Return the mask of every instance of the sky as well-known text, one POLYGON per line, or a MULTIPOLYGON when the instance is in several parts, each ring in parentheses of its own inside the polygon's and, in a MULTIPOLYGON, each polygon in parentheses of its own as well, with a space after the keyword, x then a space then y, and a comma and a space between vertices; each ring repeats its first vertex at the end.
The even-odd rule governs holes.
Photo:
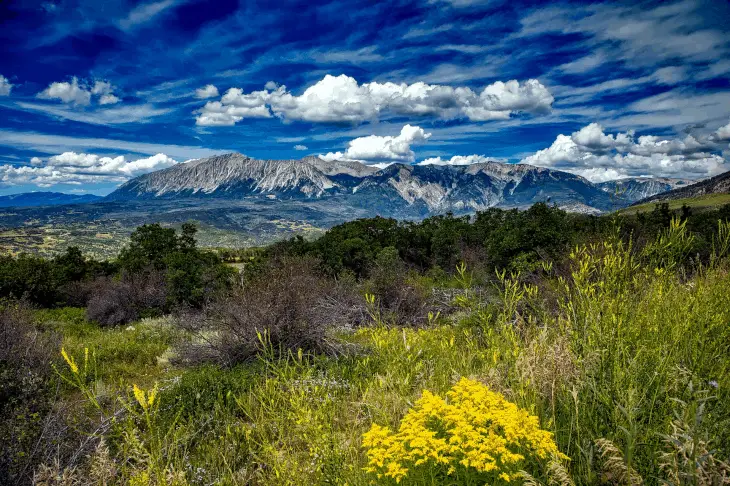
POLYGON ((716 1, 550 3, 489 0, 342 1, 323 3, 308 1, 164 0, 151 2, 79 0, 0 1, 0 194, 45 190, 104 195, 131 177, 210 155, 235 151, 261 159, 297 159, 310 155, 375 164, 469 164, 488 160, 530 164, 576 173, 595 182, 628 177, 662 177, 702 179, 730 169, 730 1, 716 1))

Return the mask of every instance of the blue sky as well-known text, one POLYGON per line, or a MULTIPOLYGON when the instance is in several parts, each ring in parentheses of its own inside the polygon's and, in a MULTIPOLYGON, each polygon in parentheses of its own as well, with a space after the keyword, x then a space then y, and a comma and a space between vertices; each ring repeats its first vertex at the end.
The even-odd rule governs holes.
POLYGON ((134 175, 216 153, 236 151, 258 158, 298 158, 311 155, 384 164, 391 162, 461 164, 490 160, 528 163, 577 173, 594 181, 633 176, 704 178, 730 169, 730 2, 722 1, 556 3, 449 0, 381 2, 271 2, 168 0, 153 2, 101 2, 93 0, 17 1, 0 2, 0 195, 41 189, 104 194, 134 175))

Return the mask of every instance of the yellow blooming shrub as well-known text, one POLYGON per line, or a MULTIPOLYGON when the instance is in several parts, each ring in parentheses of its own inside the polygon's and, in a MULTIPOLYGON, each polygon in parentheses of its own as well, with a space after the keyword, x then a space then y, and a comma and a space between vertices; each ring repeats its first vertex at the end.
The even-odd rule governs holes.
POLYGON ((363 447, 367 449, 368 465, 365 470, 374 474, 381 480, 385 479, 416 484, 435 484, 447 478, 449 484, 469 483, 496 484, 517 480, 521 477, 520 472, 531 461, 555 458, 566 460, 567 456, 560 453, 553 439, 552 433, 541 429, 537 418, 479 382, 463 378, 447 393, 447 400, 426 391, 403 419, 397 432, 375 424, 363 435, 363 447))

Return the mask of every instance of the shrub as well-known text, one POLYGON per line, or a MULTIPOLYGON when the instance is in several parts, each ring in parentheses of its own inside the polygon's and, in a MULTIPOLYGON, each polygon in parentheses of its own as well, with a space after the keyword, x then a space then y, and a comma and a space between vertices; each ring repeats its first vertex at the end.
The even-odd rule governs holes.
POLYGON ((425 320, 429 310, 424 292, 407 280, 408 272, 404 263, 399 257, 397 251, 394 247, 386 247, 378 253, 375 264, 370 272, 369 287, 368 291, 377 297, 380 315, 386 320, 398 325, 416 325, 425 320))
POLYGON ((41 461, 43 450, 53 445, 39 442, 45 418, 52 408, 51 396, 52 382, 51 356, 55 355, 60 342, 59 338, 56 334, 42 332, 35 327, 30 311, 21 303, 6 303, 0 307, 0 438, 0 484, 19 484, 29 481, 33 466, 41 461))
POLYGON ((499 393, 494 392, 479 382, 463 378, 447 394, 448 401, 425 390, 423 395, 403 419, 397 432, 375 424, 363 437, 363 447, 367 448, 368 464, 366 470, 379 478, 407 484, 498 484, 520 479, 524 464, 535 464, 536 460, 567 459, 558 449, 551 433, 540 428, 538 418, 508 401, 499 393))
POLYGON ((318 270, 318 262, 314 260, 286 258, 282 261, 272 263, 259 276, 231 295, 214 301, 201 313, 194 318, 188 314, 179 320, 181 325, 193 331, 200 337, 205 337, 204 344, 191 346, 182 352, 182 359, 189 362, 204 361, 212 358, 228 365, 248 361, 258 355, 263 346, 268 347, 277 356, 301 350, 308 353, 329 354, 336 351, 337 346, 328 336, 328 330, 332 327, 347 325, 352 313, 358 311, 347 304, 353 300, 351 290, 321 275, 318 270))
POLYGON ((92 296, 88 303, 86 316, 89 320, 98 322, 102 326, 111 326, 125 324, 137 320, 142 317, 158 314, 164 310, 167 298, 164 274, 155 271, 151 271, 144 274, 137 274, 126 276, 120 279, 102 278, 97 279, 91 292, 92 296))

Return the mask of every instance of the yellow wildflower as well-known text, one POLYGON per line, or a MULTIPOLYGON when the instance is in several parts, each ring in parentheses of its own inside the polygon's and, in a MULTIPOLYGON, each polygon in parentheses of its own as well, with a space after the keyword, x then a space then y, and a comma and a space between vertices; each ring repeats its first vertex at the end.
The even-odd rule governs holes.
POLYGON ((145 396, 145 392, 141 389, 135 384, 133 386, 133 392, 136 399, 142 408, 146 410, 148 406, 147 401, 145 396))
POLYGON ((402 420, 397 433, 376 424, 363 436, 363 445, 367 450, 368 464, 366 471, 392 478, 398 483, 407 478, 410 471, 414 477, 421 473, 424 477, 453 476, 459 469, 475 472, 488 483, 509 482, 516 477, 526 456, 542 458, 551 457, 567 459, 558 449, 550 432, 541 429, 537 418, 479 382, 463 378, 447 394, 446 400, 424 389, 421 397, 402 420))
POLYGON ((64 348, 62 348, 61 352, 62 356, 68 365, 71 370, 76 375, 79 371, 78 367, 73 358, 68 355, 64 348))

